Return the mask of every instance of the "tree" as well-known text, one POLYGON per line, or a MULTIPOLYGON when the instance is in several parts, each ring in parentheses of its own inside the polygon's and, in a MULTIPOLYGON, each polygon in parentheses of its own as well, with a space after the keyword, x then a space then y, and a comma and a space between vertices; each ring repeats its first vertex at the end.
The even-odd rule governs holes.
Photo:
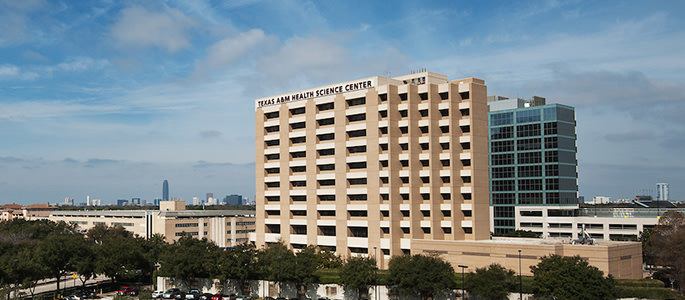
POLYGON ((579 256, 569 257, 563 257, 558 255, 544 256, 536 266, 530 266, 534 276, 533 291, 537 297, 542 297, 560 299, 613 299, 615 295, 615 283, 612 276, 605 278, 602 271, 595 267, 590 265, 579 256))
POLYGON ((388 283, 397 287, 400 293, 406 293, 418 295, 422 299, 434 298, 434 296, 444 290, 455 287, 454 270, 450 264, 437 256, 413 255, 396 256, 391 259, 389 263, 390 278, 388 283))
POLYGON ((272 281, 279 282, 279 284, 284 281, 293 281, 294 277, 295 257, 294 253, 286 246, 281 242, 269 245, 267 248, 259 252, 258 257, 257 269, 261 277, 267 280, 272 281))
POLYGON ((474 296, 478 299, 485 299, 492 300, 507 299, 510 290, 511 290, 516 286, 515 277, 515 271, 509 270, 498 264, 491 264, 490 266, 483 268, 477 268, 475 273, 469 275, 468 279, 466 282, 466 288, 470 295, 474 296))
POLYGON ((322 261, 318 255, 318 247, 310 245, 300 250, 296 255, 294 260, 295 264, 292 280, 297 284, 298 297, 304 295, 306 291, 306 286, 318 282, 318 277, 315 272, 322 267, 322 261))
POLYGON ((193 278, 210 278, 215 269, 216 257, 219 256, 221 249, 213 243, 205 238, 201 239, 196 239, 188 235, 182 237, 168 248, 170 249, 162 254, 160 258, 161 267, 160 272, 164 275, 183 281, 189 287, 193 278))
POLYGON ((682 250, 685 249, 685 218, 681 213, 673 211, 667 211, 660 219, 659 223, 652 231, 646 244, 646 248, 647 256, 652 260, 654 264, 666 267, 663 271, 669 279, 673 279, 674 285, 678 287, 679 291, 682 293, 685 287, 685 257, 682 250))
POLYGON ((77 253, 72 257, 73 259, 72 263, 75 271, 79 278, 84 288, 86 283, 89 279, 94 278, 96 275, 97 262, 96 245, 84 239, 82 239, 78 248, 77 249, 77 253))
POLYGON ((246 290, 248 280, 251 277, 255 275, 255 258, 257 253, 256 250, 252 244, 242 243, 221 253, 218 259, 216 274, 219 279, 223 281, 230 279, 238 280, 242 294, 250 294, 246 290))
POLYGON ((54 232, 47 235, 37 246, 36 257, 37 262, 46 268, 48 274, 56 278, 57 290, 60 291, 60 278, 64 275, 75 270, 74 264, 74 258, 78 250, 79 245, 83 238, 82 235, 71 232, 54 232))
POLYGON ((357 291, 357 296, 361 299, 364 294, 368 293, 369 286, 375 282, 376 278, 376 263, 375 259, 364 257, 350 257, 343 265, 340 271, 340 283, 347 289, 353 289, 357 291))
POLYGON ((96 269, 97 273, 103 274, 117 281, 124 281, 133 280, 139 278, 143 275, 149 273, 152 267, 145 250, 143 247, 144 240, 140 238, 127 237, 116 235, 112 236, 105 236, 102 240, 98 240, 99 244, 97 248, 97 260, 96 269))

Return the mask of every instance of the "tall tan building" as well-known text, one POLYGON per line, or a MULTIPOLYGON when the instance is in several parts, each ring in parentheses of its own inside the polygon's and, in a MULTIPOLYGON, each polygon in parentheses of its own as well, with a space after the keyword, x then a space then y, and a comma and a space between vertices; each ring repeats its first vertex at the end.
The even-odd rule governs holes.
POLYGON ((258 247, 281 240, 297 249, 311 244, 330 248, 343 256, 365 254, 387 259, 394 254, 411 253, 414 240, 476 240, 489 238, 487 89, 483 80, 474 78, 449 81, 445 75, 428 72, 422 72, 404 76, 389 78, 377 76, 259 99, 255 100, 256 136, 256 243, 258 247))

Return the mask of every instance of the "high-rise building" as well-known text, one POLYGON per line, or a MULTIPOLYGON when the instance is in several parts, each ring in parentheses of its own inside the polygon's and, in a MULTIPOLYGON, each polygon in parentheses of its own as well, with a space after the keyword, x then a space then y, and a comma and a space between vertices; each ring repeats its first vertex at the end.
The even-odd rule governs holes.
POLYGON ((141 204, 141 199, 139 198, 132 198, 130 204, 136 206, 140 206, 141 204))
POLYGON ((206 197, 205 202, 208 203, 211 201, 209 200, 215 198, 213 197, 213 193, 209 192, 211 193, 206 193, 206 197))
POLYGON ((378 76, 259 99, 255 100, 256 132, 256 194, 257 215, 256 246, 281 240, 295 248, 316 245, 329 248, 344 256, 359 254, 382 255, 380 259, 417 250, 413 243, 423 240, 476 240, 489 238, 487 107, 487 89, 483 80, 474 78, 448 81, 447 76, 428 71, 392 78, 378 76))
POLYGON ((86 204, 87 206, 91 206, 91 199, 89 195, 87 195, 86 198, 86 204))
POLYGON ((125 199, 118 199, 117 202, 117 206, 125 206, 129 204, 129 201, 125 199))
POLYGON ((65 197, 65 200, 64 205, 66 205, 73 206, 74 204, 74 199, 69 197, 65 197))
POLYGON ((669 199, 669 184, 667 183, 657 183, 656 186, 656 190, 657 194, 656 196, 656 200, 664 201, 668 201, 669 199))
POLYGON ((549 210, 561 211, 578 207, 575 111, 573 107, 557 104, 545 104, 545 98, 535 96, 531 100, 489 96, 488 101, 489 107, 490 149, 490 187, 494 234, 502 234, 517 229, 517 216, 528 213, 546 215, 549 210))
POLYGON ((233 195, 228 195, 225 197, 224 204, 235 205, 243 205, 243 199, 242 195, 232 194, 233 195))
MULTIPOLYGON (((169 185, 167 180, 164 180, 163 183, 163 193, 162 200, 164 201, 168 201, 169 199, 169 185)), ((158 205, 157 203, 156 205, 158 205)))
POLYGON ((196 206, 200 204, 199 198, 197 197, 193 197, 192 200, 192 204, 196 206))

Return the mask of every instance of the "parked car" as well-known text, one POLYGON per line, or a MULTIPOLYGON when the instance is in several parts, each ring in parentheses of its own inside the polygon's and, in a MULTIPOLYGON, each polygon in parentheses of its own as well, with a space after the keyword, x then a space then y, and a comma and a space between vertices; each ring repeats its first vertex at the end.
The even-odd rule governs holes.
POLYGON ((211 299, 214 295, 215 294, 208 293, 204 293, 200 295, 198 299, 201 300, 211 300, 211 299))
POLYGON ((181 289, 175 288, 171 288, 169 289, 163 293, 162 297, 165 299, 171 299, 175 298, 176 294, 182 291, 179 290, 181 289))
POLYGON ((151 298, 155 299, 160 298, 162 298, 162 296, 164 293, 164 291, 156 290, 152 292, 151 297, 151 298))
POLYGON ((174 299, 179 300, 185 300, 186 296, 187 293, 183 291, 180 291, 174 294, 174 299))
POLYGON ((137 296, 138 294, 138 292, 136 288, 124 286, 118 290, 117 291, 117 295, 122 295, 137 296))
POLYGON ((190 300, 198 300, 201 293, 198 289, 192 289, 185 295, 185 299, 190 300))
POLYGON ((214 294, 211 298, 211 300, 223 300, 223 297, 224 295, 220 293, 218 293, 214 294))

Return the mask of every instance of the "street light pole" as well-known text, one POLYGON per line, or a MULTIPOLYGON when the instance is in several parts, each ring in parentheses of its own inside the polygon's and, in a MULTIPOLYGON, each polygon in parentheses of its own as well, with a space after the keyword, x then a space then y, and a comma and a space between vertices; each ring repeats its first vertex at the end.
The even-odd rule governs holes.
POLYGON ((520 249, 518 250, 519 262, 519 292, 520 296, 519 300, 523 300, 522 295, 522 276, 521 269, 522 271, 521 264, 521 254, 522 250, 520 249))
POLYGON ((281 295, 281 271, 282 273, 281 264, 281 256, 279 256, 277 257, 278 261, 278 267, 279 265, 278 275, 278 296, 280 299, 281 295))
POLYGON ((469 267, 465 265, 458 265, 458 267, 462 269, 462 289, 461 298, 464 299, 465 292, 464 283, 465 282, 464 277, 464 270, 469 267))
POLYGON ((375 264, 374 269, 374 299, 377 300, 378 300, 377 281, 377 277, 378 263, 377 258, 378 260, 377 251, 377 247, 375 246, 373 247, 374 251, 375 264))

